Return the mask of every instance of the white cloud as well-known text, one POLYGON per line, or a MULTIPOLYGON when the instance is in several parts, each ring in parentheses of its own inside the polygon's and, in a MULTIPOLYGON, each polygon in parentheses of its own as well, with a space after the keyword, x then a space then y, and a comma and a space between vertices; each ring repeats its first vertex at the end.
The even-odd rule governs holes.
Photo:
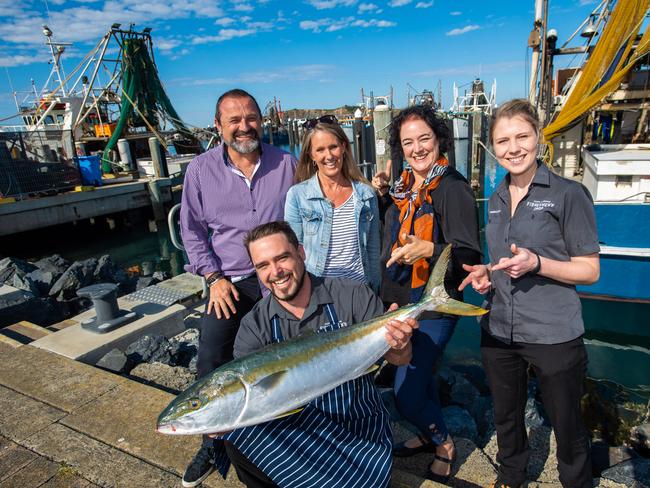
POLYGON ((351 6, 355 4, 357 0, 306 0, 308 4, 319 10, 330 9, 335 8, 339 6, 351 6))
POLYGON ((35 63, 41 63, 49 61, 49 57, 44 55, 40 56, 18 54, 16 55, 9 55, 11 56, 0 55, 0 67, 14 67, 23 65, 27 65, 35 63))
POLYGON ((234 19, 230 17, 223 17, 219 19, 217 19, 214 23, 215 25, 226 26, 230 25, 235 22, 235 19, 234 19))
POLYGON ((360 28, 377 27, 381 28, 392 27, 397 25, 395 22, 375 19, 364 20, 360 19, 358 20, 353 17, 348 17, 344 18, 338 19, 327 18, 316 20, 301 21, 299 25, 302 30, 310 30, 315 33, 322 32, 333 32, 352 27, 362 27, 360 28))
POLYGON ((27 5, 20 1, 0 0, 0 18, 11 17, 20 15, 28 8, 27 5))
POLYGON ((404 6, 412 2, 412 0, 392 0, 387 4, 391 7, 399 7, 404 6))
POLYGON ((179 59, 184 56, 190 53, 190 50, 188 49, 183 49, 169 58, 172 60, 176 60, 179 59))
POLYGON ((361 13, 373 11, 377 10, 379 8, 376 4, 372 3, 361 3, 358 8, 358 13, 362 14, 361 13))
POLYGON ((170 51, 185 43, 181 40, 177 39, 173 39, 157 38, 155 45, 159 50, 164 51, 170 51))
POLYGON ((396 25, 396 23, 391 21, 372 19, 368 21, 364 20, 358 20, 354 21, 351 25, 357 27, 361 27, 365 28, 370 27, 392 27, 396 25))
POLYGON ((458 16, 462 15, 462 12, 460 11, 453 11, 449 12, 449 15, 454 16, 458 16))
POLYGON ((580 6, 583 6, 593 4, 597 2, 594 0, 580 0, 579 3, 580 6))
POLYGON ((434 1, 430 1, 428 2, 418 2, 415 7, 416 8, 422 8, 424 9, 432 7, 434 5, 434 1))
POLYGON ((254 29, 220 29, 217 36, 197 36, 192 39, 192 44, 205 44, 215 42, 221 42, 229 40, 235 38, 243 37, 255 34, 257 31, 254 29))
POLYGON ((447 36, 455 36, 460 35, 476 30, 480 29, 480 26, 473 24, 466 26, 462 28, 459 28, 453 29, 447 32, 446 33, 447 36))
POLYGON ((250 22, 246 23, 246 27, 250 29, 254 29, 260 31, 268 31, 272 30, 274 26, 274 22, 255 21, 257 22, 250 22))
POLYGON ((224 77, 204 79, 186 78, 172 80, 170 84, 185 86, 225 85, 241 83, 254 84, 266 84, 281 81, 285 81, 290 82, 316 80, 321 81, 329 79, 329 76, 337 69, 336 66, 323 64, 311 64, 307 65, 303 65, 282 67, 271 71, 267 70, 254 72, 245 73, 232 77, 224 77))
POLYGON ((224 16, 224 12, 214 0, 144 0, 137 2, 130 0, 110 0, 102 4, 91 4, 77 5, 59 10, 50 9, 49 16, 45 17, 39 10, 30 10, 30 5, 19 1, 15 4, 20 8, 18 12, 7 0, 0 0, 0 16, 5 17, 0 25, 0 40, 18 44, 25 43, 40 47, 43 42, 41 24, 47 24, 53 32, 55 40, 70 42, 98 41, 106 32, 112 23, 121 23, 124 27, 134 23, 137 29, 147 26, 155 26, 156 21, 165 21, 176 18, 188 18, 193 16, 203 18, 215 18, 224 16))
POLYGON ((254 10, 253 6, 249 4, 242 4, 235 5, 233 8, 234 11, 245 12, 250 12, 254 10))

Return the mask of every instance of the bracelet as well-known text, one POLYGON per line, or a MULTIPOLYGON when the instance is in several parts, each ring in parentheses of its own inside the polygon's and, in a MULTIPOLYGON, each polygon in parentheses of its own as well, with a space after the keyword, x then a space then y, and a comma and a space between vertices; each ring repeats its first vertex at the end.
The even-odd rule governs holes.
POLYGON ((532 274, 538 274, 541 268, 541 259, 539 255, 540 254, 535 254, 537 258, 537 263, 535 267, 529 272, 532 274))
POLYGON ((208 287, 210 287, 218 281, 223 278, 225 278, 223 274, 219 272, 215 272, 209 277, 211 278, 206 279, 206 283, 208 287))

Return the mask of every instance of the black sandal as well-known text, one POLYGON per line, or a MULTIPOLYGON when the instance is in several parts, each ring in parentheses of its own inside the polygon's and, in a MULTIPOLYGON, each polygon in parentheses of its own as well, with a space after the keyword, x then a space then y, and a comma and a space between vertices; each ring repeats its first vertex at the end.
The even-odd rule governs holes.
POLYGON ((406 441, 394 445, 392 452, 394 456, 399 457, 409 457, 419 453, 426 452, 435 452, 437 447, 431 440, 419 433, 417 436, 422 445, 412 448, 405 445, 406 441))
POLYGON ((456 456, 455 452, 451 459, 446 458, 438 455, 434 455, 434 460, 429 466, 427 470, 426 479, 428 479, 446 485, 451 475, 451 469, 456 456), (450 473, 447 475, 442 475, 432 472, 431 468, 432 468, 436 460, 440 461, 449 465, 450 467, 450 473))

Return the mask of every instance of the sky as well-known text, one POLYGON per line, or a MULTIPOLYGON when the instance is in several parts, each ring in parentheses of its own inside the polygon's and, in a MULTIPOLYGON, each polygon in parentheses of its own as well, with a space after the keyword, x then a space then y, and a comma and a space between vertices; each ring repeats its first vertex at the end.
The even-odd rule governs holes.
MULTIPOLYGON (((240 86, 254 95, 262 107, 277 97, 283 108, 332 108, 361 102, 361 92, 388 95, 392 85, 395 107, 406 106, 408 91, 429 89, 436 93, 440 81, 444 109, 452 104, 454 82, 462 93, 476 76, 485 80, 487 88, 496 80, 498 102, 526 95, 530 58, 527 42, 534 20, 534 0, 479 1, 423 0, 89 0, 0 0, 0 119, 17 113, 12 92, 29 90, 32 78, 39 89, 48 77, 50 56, 41 25, 47 24, 57 42, 71 42, 63 57, 64 70, 71 71, 116 21, 126 28, 132 23, 137 31, 150 26, 160 77, 177 112, 190 125, 205 126, 212 124, 216 99, 226 90, 240 86)), ((561 45, 597 5, 595 0, 550 0, 549 27, 557 29, 561 45)), ((578 63, 576 58, 561 60, 565 64, 578 63)))

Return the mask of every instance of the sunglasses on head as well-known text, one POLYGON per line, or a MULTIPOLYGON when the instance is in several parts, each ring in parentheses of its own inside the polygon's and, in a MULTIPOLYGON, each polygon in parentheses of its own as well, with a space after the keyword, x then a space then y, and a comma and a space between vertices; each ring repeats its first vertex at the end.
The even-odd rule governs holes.
POLYGON ((335 115, 325 115, 318 118, 310 119, 306 120, 303 124, 303 128, 306 130, 311 130, 319 123, 338 124, 338 121, 335 115))

